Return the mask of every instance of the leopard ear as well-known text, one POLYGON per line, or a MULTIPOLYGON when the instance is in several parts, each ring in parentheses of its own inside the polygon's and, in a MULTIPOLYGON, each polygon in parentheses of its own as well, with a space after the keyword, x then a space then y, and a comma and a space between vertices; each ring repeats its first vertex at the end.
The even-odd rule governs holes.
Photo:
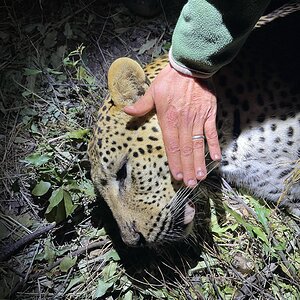
POLYGON ((124 106, 133 104, 136 100, 144 94, 148 86, 147 82, 148 80, 143 70, 139 64, 135 61, 129 58, 122 57, 116 60, 112 63, 108 72, 108 86, 111 98, 116 106, 124 107, 124 106))

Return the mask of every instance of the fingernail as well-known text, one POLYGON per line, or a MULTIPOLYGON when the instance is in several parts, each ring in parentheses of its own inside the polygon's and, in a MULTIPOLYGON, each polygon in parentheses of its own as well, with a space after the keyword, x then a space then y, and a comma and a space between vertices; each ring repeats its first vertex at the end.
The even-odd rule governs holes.
POLYGON ((198 171, 197 172, 197 176, 202 177, 204 176, 204 173, 200 170, 198 171))
POLYGON ((214 157, 215 160, 220 160, 222 158, 217 154, 215 154, 214 157))
POLYGON ((183 174, 181 172, 176 174, 176 179, 178 180, 182 180, 183 178, 183 174))
POLYGON ((191 179, 189 180, 188 181, 188 186, 193 186, 197 184, 196 180, 192 179, 191 179))

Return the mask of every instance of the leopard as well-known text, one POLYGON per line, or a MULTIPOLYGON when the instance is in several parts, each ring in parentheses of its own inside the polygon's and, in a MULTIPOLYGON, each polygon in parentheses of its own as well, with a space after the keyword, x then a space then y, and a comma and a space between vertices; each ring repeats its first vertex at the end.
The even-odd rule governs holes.
MULTIPOLYGON (((133 117, 126 114, 123 108, 136 102, 145 92, 158 73, 168 64, 168 55, 163 55, 143 68, 135 60, 123 56, 113 62, 108 72, 108 86, 109 94, 100 107, 88 148, 88 154, 91 165, 91 176, 95 187, 109 207, 117 223, 123 243, 131 247, 146 245, 155 246, 182 240, 191 234, 197 214, 195 205, 196 193, 173 178, 169 170, 168 163, 158 119, 154 110, 141 117, 133 117)), ((218 101, 217 126, 222 155, 220 163, 212 168, 223 179, 238 188, 246 189, 253 195, 300 217, 300 179, 293 180, 300 168, 300 96, 299 89, 286 85, 274 72, 271 67, 249 61, 242 56, 240 61, 223 68, 214 77, 214 84, 218 101)), ((201 189, 206 180, 198 184, 196 188, 201 189)))

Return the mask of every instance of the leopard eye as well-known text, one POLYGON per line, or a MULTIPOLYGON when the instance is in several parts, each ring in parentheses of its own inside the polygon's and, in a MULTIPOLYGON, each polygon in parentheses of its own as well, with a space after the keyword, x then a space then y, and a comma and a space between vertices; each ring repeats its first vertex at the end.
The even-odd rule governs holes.
POLYGON ((120 188, 124 188, 124 182, 127 177, 127 162, 126 160, 118 171, 117 170, 116 176, 116 180, 119 182, 120 188))

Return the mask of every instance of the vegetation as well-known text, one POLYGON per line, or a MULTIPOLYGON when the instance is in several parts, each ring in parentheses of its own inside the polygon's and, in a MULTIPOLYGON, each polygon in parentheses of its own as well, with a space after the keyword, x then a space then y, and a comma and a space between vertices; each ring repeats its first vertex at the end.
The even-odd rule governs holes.
POLYGON ((119 56, 130 56, 144 64, 168 49, 177 11, 174 7, 157 18, 147 20, 134 16, 120 3, 112 3, 102 0, 71 3, 60 1, 19 1, 5 1, 1 8, 0 37, 1 69, 0 92, 0 141, 1 162, 0 211, 0 299, 232 299, 299 299, 300 289, 300 267, 299 220, 261 203, 247 194, 228 189, 224 200, 227 216, 222 225, 218 224, 216 213, 212 211, 211 226, 214 245, 204 244, 195 261, 185 261, 182 268, 170 263, 165 253, 158 255, 162 262, 157 266, 154 262, 150 267, 136 266, 133 272, 116 251, 100 220, 94 225, 91 213, 96 197, 90 177, 86 151, 94 116, 106 93, 106 74, 110 63, 119 56), (168 276, 166 270, 175 276, 168 276))

